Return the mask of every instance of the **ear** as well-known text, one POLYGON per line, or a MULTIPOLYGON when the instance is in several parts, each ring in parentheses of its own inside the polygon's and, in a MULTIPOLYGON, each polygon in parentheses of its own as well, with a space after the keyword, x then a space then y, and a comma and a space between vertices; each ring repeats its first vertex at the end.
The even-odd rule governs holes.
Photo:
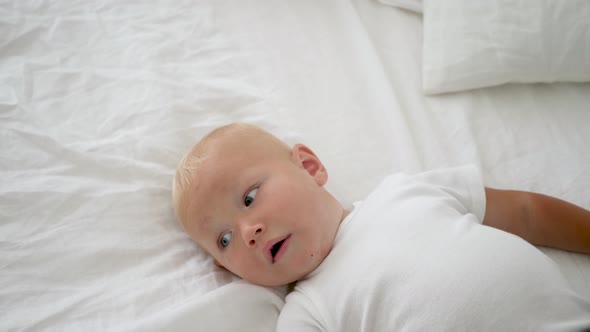
POLYGON ((314 154, 312 150, 306 146, 302 144, 296 144, 292 149, 292 157, 296 164, 300 165, 313 177, 315 181, 318 185, 323 186, 327 182, 328 178, 328 174, 326 169, 321 162, 318 157, 314 154))

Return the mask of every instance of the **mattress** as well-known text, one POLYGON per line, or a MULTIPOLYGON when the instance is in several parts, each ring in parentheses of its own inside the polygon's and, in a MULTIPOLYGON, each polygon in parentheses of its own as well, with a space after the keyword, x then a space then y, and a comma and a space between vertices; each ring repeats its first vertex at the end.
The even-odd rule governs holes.
MULTIPOLYGON (((219 268, 186 236, 174 219, 171 200, 171 181, 177 161, 190 146, 214 127, 237 121, 259 125, 290 143, 301 142, 313 148, 329 171, 328 189, 348 207, 362 198, 388 174, 399 171, 414 172, 469 163, 479 166, 487 186, 543 192, 590 209, 590 83, 514 84, 427 97, 421 90, 422 15, 367 0, 286 1, 164 0, 158 2, 99 0, 90 2, 19 1, 0 3, 0 285, 0 330, 119 331, 173 330, 272 331, 287 292, 283 287, 266 288, 249 284, 219 268)), ((558 264, 575 291, 590 299, 590 256, 542 248, 558 264)))

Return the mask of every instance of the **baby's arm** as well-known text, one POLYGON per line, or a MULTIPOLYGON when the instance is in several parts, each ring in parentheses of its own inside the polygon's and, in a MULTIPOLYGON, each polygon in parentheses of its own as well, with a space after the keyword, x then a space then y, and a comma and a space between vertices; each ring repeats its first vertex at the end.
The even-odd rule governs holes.
POLYGON ((590 254, 590 211, 556 198, 530 192, 501 190, 485 188, 486 196, 486 210, 483 224, 490 226, 515 234, 535 245, 545 246, 565 250, 590 254))

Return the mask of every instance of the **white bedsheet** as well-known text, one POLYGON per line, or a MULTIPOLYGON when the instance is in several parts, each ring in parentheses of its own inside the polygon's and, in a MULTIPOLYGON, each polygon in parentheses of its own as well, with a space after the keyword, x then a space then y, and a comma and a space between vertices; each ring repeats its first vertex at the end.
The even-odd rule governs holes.
MULTIPOLYGON (((436 97, 423 97, 420 84, 421 17, 368 0, 276 1, 181 0, 64 2, 31 0, 0 2, 0 285, 0 330, 118 331, 129 330, 232 330, 271 331, 282 304, 283 289, 266 289, 244 283, 219 268, 185 236, 174 220, 170 200, 170 184, 175 164, 185 150, 210 129, 234 121, 245 121, 265 127, 292 143, 301 141, 314 149, 330 170, 329 189, 347 205, 361 198, 388 173, 399 170, 412 171, 468 163, 480 165, 489 186, 541 191, 590 208, 590 84, 512 85, 436 97)), ((577 291, 590 298, 590 256, 548 250, 577 291)))

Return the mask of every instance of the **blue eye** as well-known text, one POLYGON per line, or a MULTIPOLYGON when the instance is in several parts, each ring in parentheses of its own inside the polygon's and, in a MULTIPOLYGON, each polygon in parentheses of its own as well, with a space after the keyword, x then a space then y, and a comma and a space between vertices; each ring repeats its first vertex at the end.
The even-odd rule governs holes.
POLYGON ((224 248, 227 247, 230 243, 231 238, 232 234, 231 232, 229 232, 222 234, 222 235, 219 239, 219 243, 223 249, 224 248))
POLYGON ((257 188, 250 190, 247 194, 244 199, 244 203, 246 207, 250 206, 253 203, 256 196, 257 190, 257 188))

